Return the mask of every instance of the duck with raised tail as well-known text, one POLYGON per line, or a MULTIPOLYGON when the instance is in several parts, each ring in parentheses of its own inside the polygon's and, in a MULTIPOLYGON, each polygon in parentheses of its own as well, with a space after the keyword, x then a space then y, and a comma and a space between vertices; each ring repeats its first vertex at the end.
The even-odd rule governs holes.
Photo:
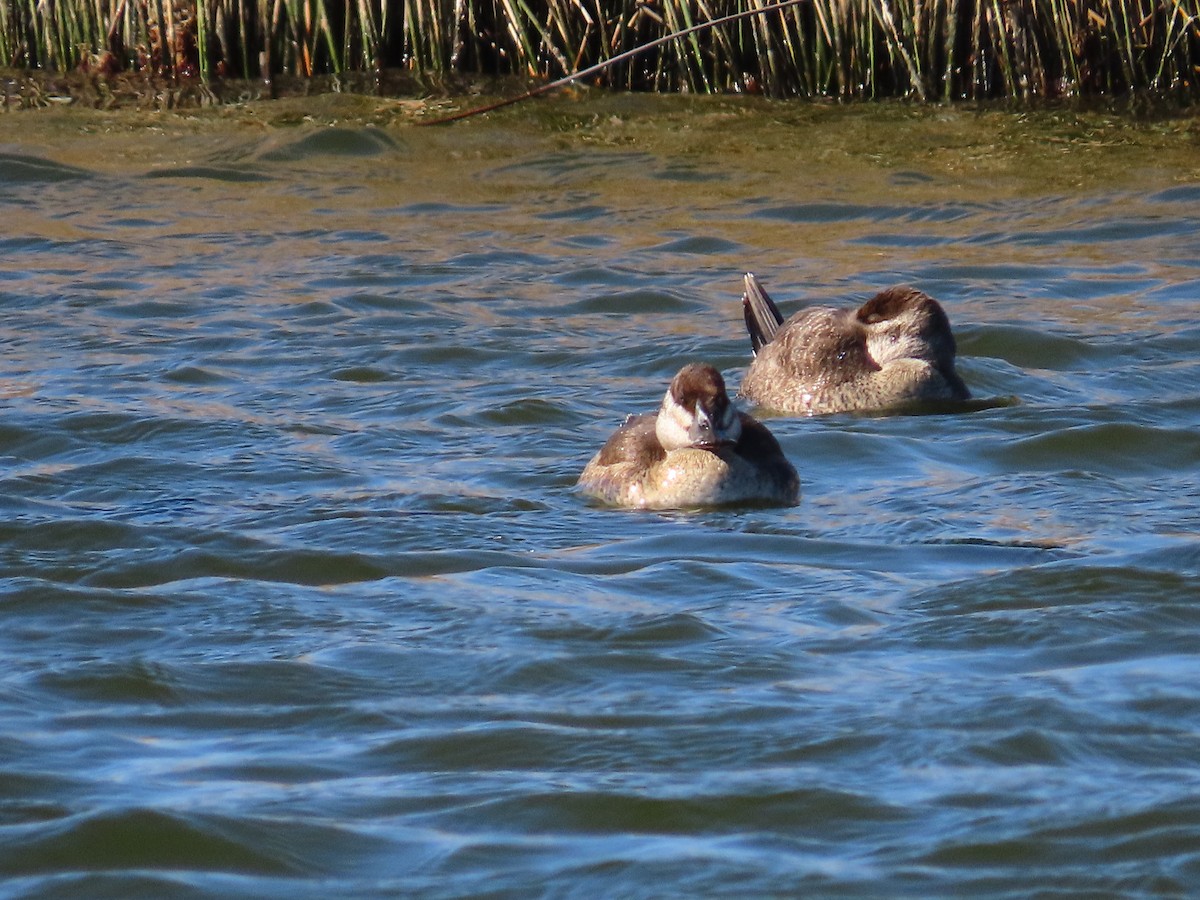
POLYGON ((786 321, 755 275, 746 274, 743 313, 755 356, 741 385, 740 395, 755 405, 775 413, 810 415, 850 411, 885 410, 931 401, 960 401, 970 399, 970 392, 955 368, 956 344, 947 315, 939 302, 912 287, 891 287, 879 293, 855 310, 816 306, 801 310, 786 321))

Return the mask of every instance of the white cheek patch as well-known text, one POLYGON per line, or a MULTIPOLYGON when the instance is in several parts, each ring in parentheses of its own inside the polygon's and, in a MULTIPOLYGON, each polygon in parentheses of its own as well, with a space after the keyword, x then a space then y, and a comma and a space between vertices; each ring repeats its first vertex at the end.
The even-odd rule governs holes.
POLYGON ((909 345, 912 343, 897 333, 893 332, 868 336, 868 352, 877 363, 881 363, 911 356, 913 348, 909 345))
POLYGON ((657 417, 655 427, 656 435, 660 443, 665 450, 669 451, 690 445, 689 429, 691 418, 687 411, 678 405, 668 392, 657 417))

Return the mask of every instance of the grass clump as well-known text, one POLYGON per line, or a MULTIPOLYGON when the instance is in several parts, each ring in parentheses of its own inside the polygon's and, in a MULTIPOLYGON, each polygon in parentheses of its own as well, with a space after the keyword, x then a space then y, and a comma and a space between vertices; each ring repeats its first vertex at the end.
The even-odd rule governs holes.
POLYGON ((101 75, 132 70, 173 78, 271 78, 404 69, 424 73, 481 73, 556 78, 614 59, 594 77, 597 83, 621 89, 700 92, 751 91, 776 96, 947 99, 1036 98, 1145 92, 1195 100, 1200 80, 1200 0, 805 0, 785 6, 769 0, 0 0, 0 66, 58 71, 80 69, 101 75), (709 28, 694 27, 742 12, 752 15, 709 28), (660 45, 626 59, 621 55, 665 37, 660 45))

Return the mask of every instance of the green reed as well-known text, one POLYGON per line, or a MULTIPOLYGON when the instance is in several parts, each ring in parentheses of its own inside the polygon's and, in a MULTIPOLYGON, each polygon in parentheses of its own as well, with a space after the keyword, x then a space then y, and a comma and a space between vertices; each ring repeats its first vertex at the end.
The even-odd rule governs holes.
POLYGON ((770 0, 0 0, 0 65, 62 71, 78 67, 107 72, 131 70, 174 76, 258 78, 278 74, 304 76, 397 68, 436 73, 467 72, 556 78, 738 11, 756 11, 752 17, 688 33, 601 71, 597 83, 628 89, 699 92, 760 91, 768 94, 857 98, 900 96, 927 99, 1035 98, 1147 91, 1195 98, 1200 92, 1200 0, 815 0, 776 10, 770 0))

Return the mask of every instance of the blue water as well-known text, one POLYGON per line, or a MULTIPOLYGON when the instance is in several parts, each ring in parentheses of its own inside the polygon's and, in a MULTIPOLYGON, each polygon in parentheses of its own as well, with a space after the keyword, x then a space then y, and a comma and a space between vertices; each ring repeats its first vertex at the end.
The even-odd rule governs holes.
POLYGON ((737 167, 724 157, 483 122, 443 131, 306 124, 167 141, 119 159, 90 150, 88 137, 40 132, 0 131, 0 894, 13 897, 1031 897, 1190 896, 1200 891, 1200 183, 1152 158, 1136 182, 1053 178, 1060 147, 1032 138, 1003 177, 930 163, 883 164, 865 152, 801 166, 786 136, 737 167), (737 300, 748 268, 791 313, 805 300, 853 304, 888 283, 911 282, 944 302, 959 337, 961 373, 986 408, 953 415, 770 420, 802 476, 797 508, 639 514, 596 507, 573 490, 578 471, 627 412, 652 409, 682 361, 708 359, 736 386, 749 357, 737 300))

